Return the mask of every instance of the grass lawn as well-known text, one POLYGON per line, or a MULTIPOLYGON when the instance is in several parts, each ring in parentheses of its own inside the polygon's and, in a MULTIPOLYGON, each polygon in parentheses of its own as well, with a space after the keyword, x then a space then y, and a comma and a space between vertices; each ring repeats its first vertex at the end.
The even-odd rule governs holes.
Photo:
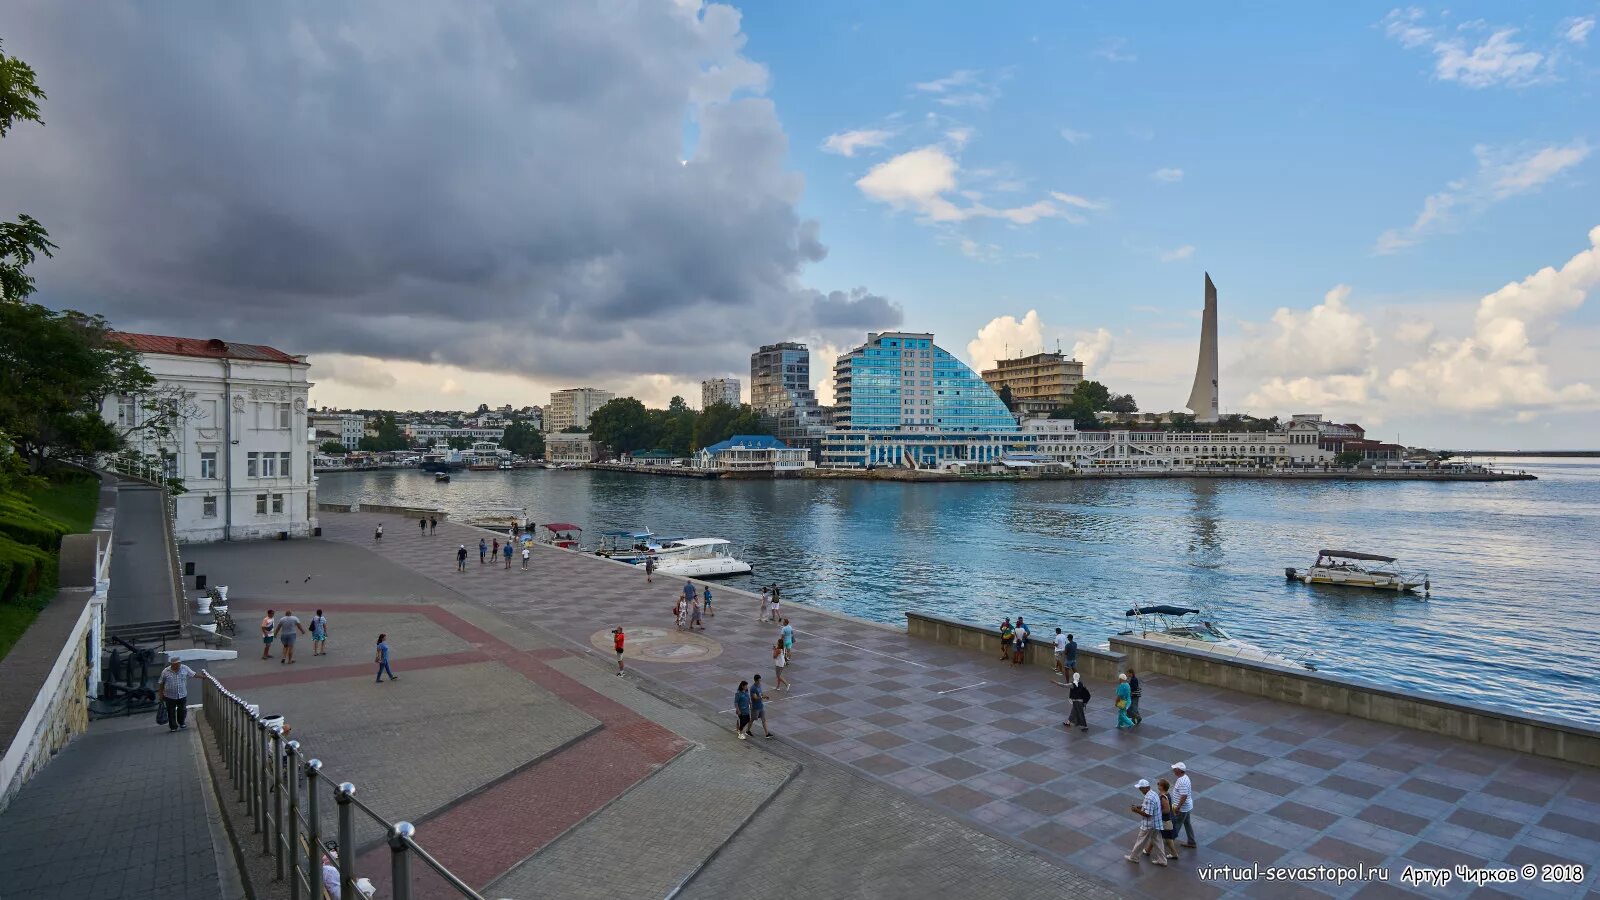
MULTIPOLYGON (((92 477, 72 477, 62 480, 52 480, 42 489, 26 492, 24 496, 43 515, 68 527, 72 534, 91 531, 99 497, 99 480, 92 477)), ((4 657, 54 595, 56 588, 56 573, 52 562, 36 594, 0 604, 0 660, 4 657)))

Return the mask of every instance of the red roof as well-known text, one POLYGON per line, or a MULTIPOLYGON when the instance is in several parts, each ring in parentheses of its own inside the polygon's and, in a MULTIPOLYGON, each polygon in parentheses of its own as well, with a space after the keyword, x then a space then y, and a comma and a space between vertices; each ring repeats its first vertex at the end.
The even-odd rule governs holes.
POLYGON ((218 339, 202 339, 111 331, 108 335, 111 339, 119 342, 138 352, 218 359, 222 358, 294 364, 305 364, 303 360, 269 346, 228 342, 218 339))

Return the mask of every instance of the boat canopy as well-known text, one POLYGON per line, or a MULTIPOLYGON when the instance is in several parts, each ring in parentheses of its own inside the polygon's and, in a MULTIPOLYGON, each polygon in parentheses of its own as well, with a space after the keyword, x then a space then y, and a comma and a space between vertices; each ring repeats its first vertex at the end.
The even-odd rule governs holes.
POLYGON ((645 530, 641 531, 629 530, 613 530, 600 532, 601 536, 616 537, 626 537, 640 539, 652 536, 652 532, 645 530))
POLYGON ((674 546, 685 547, 693 547, 722 545, 731 544, 729 540, 718 538, 684 538, 667 542, 664 542, 674 546))
POLYGON ((1396 561, 1396 557, 1358 552, 1324 549, 1319 552, 1321 556, 1328 557, 1388 563, 1396 561))
POLYGON ((1200 610, 1166 605, 1157 605, 1155 606, 1137 607, 1126 612, 1125 616, 1131 617, 1142 615, 1159 615, 1178 616, 1192 614, 1198 614, 1200 610))
POLYGON ((542 527, 552 531, 582 531, 581 527, 575 524, 569 523, 559 522, 547 524, 542 527))

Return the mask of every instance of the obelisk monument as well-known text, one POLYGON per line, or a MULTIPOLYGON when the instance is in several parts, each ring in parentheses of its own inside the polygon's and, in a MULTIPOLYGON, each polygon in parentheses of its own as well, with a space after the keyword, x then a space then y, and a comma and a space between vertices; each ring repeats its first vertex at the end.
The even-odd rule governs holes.
POLYGON ((1217 290, 1206 272, 1204 284, 1204 307, 1201 338, 1196 374, 1187 406, 1194 414, 1197 422, 1216 422, 1219 418, 1218 366, 1217 345, 1217 290))

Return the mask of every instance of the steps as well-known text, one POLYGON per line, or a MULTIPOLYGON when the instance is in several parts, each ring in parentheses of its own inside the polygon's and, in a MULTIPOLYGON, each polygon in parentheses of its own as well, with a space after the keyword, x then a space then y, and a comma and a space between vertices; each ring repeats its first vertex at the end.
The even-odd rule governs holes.
POLYGON ((108 625, 106 631, 108 638, 119 638, 133 644, 154 643, 179 637, 181 633, 181 627, 177 619, 114 625, 108 625))

